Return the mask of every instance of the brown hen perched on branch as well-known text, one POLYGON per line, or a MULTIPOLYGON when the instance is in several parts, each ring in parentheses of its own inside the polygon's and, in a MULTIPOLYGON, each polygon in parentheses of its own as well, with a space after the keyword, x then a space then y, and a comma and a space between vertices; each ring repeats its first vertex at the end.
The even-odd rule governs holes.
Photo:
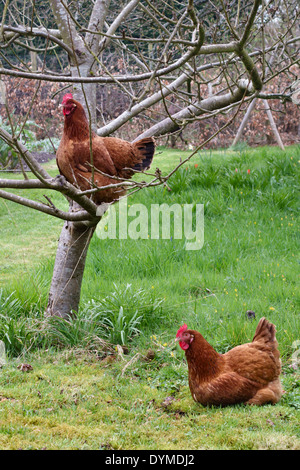
POLYGON ((186 324, 180 327, 177 333, 176 338, 180 346, 185 352, 188 365, 189 385, 193 399, 203 405, 229 405, 239 403, 262 405, 266 403, 276 404, 283 393, 280 382, 281 362, 279 356, 278 345, 275 335, 275 326, 263 317, 259 322, 252 342, 238 346, 223 354, 219 354, 203 337, 198 331, 188 329, 186 324))
MULTIPOLYGON (((95 132, 90 133, 89 123, 82 105, 78 101, 74 100, 72 94, 68 93, 64 97, 62 103, 63 113, 65 118, 63 135, 56 155, 59 171, 68 181, 78 187, 83 191, 96 187, 100 187, 120 183, 119 178, 128 179, 137 171, 142 171, 149 168, 153 158, 155 145, 153 137, 143 139, 132 144, 119 138, 109 137, 99 137, 95 132)), ((109 203, 117 200, 126 193, 124 187, 115 187, 97 191, 93 196, 94 201, 98 204, 105 202, 109 203)))

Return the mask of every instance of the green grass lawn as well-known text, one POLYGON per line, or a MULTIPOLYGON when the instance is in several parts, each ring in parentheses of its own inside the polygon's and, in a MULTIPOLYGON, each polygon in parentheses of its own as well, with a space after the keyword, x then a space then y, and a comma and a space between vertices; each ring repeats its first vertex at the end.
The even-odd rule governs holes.
MULTIPOLYGON (((0 200, 1 241, 0 252, 0 340, 4 341, 8 360, 0 370, 0 448, 101 449, 299 449, 300 383, 299 367, 291 367, 300 337, 299 292, 299 146, 292 146, 284 152, 274 147, 235 151, 200 152, 168 181, 168 187, 149 188, 128 198, 128 206, 139 202, 150 210, 151 204, 204 204, 204 244, 200 250, 186 250, 186 240, 174 239, 172 230, 169 239, 101 240, 96 234, 91 242, 85 270, 80 309, 76 320, 69 323, 53 320, 46 321, 43 316, 62 221, 6 201, 0 200), (263 316, 275 323, 283 365, 282 381, 286 392, 278 406, 207 408, 194 403, 188 390, 186 365, 183 352, 173 344, 177 329, 183 322, 196 329, 220 352, 252 339, 258 319, 263 316), (21 363, 29 363, 33 369, 23 373, 17 366, 21 363), (257 316, 253 322, 247 319, 246 310, 253 310, 257 316), (124 355, 115 345, 125 343, 128 349, 124 355)), ((190 153, 177 150, 158 149, 153 163, 165 174, 190 153)), ((42 201, 44 192, 29 190, 21 193, 42 201)), ((53 201, 61 207, 67 207, 64 199, 54 194, 53 201)), ((54 160, 45 166, 54 176, 57 172, 54 160)))

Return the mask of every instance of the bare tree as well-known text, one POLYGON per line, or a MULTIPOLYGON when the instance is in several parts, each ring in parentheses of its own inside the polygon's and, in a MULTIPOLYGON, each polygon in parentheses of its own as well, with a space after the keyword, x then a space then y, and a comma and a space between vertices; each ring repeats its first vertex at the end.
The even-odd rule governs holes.
MULTIPOLYGON (((37 91, 42 81, 60 83, 62 91, 71 86, 75 98, 83 104, 88 114, 90 125, 101 137, 117 133, 129 122, 143 118, 149 125, 135 136, 135 140, 148 136, 160 137, 180 131, 191 123, 214 116, 221 112, 227 117, 226 127, 237 114, 242 104, 257 98, 275 98, 289 100, 292 91, 288 88, 265 94, 264 87, 279 74, 291 74, 290 84, 298 77, 290 67, 297 63, 299 42, 298 10, 297 1, 240 0, 236 2, 193 0, 181 2, 170 0, 128 0, 121 2, 114 0, 95 0, 91 2, 68 2, 64 0, 50 0, 48 4, 37 0, 7 2, 2 9, 2 19, 0 35, 0 75, 36 80, 37 91), (108 90, 118 90, 123 98, 123 108, 117 116, 108 116, 104 105, 98 102, 99 93, 108 96, 108 90), (36 53, 38 66, 31 66, 27 57, 31 53, 36 53), (276 59, 267 70, 269 57, 276 49, 276 59)), ((81 285, 87 250, 96 227, 107 207, 97 207, 90 196, 97 188, 82 192, 61 177, 52 178, 36 160, 20 140, 21 132, 16 132, 11 116, 11 133, 0 128, 0 137, 17 151, 34 175, 33 179, 0 179, 0 197, 65 220, 59 242, 47 310, 48 314, 65 317, 78 310, 81 285), (32 188, 47 189, 62 193, 70 203, 68 212, 56 207, 48 197, 44 203, 31 200, 7 190, 15 188, 32 188)), ((132 191, 164 183, 178 169, 179 165, 165 176, 158 170, 148 183, 122 182, 132 191)), ((29 110, 36 105, 34 95, 29 110)), ((27 113, 21 125, 21 130, 29 114, 27 113)), ((4 102, 9 116, 9 106, 4 102)))

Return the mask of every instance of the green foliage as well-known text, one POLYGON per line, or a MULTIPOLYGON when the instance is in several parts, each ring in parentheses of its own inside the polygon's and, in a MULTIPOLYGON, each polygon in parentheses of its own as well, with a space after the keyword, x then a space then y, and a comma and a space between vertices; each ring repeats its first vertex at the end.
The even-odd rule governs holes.
POLYGON ((0 289, 0 338, 4 343, 6 351, 15 356, 19 354, 23 349, 27 333, 26 321, 22 319, 23 307, 19 299, 14 297, 14 291, 6 297, 2 289, 0 289))
MULTIPOLYGON (((57 138, 49 139, 37 140, 36 133, 33 129, 37 129, 41 126, 39 126, 33 121, 28 120, 23 128, 20 137, 19 134, 21 130, 20 126, 16 126, 14 129, 14 134, 19 137, 20 142, 26 145, 27 149, 32 152, 44 151, 45 152, 53 153, 53 145, 57 145, 59 141, 57 138)), ((0 139, 0 168, 7 170, 13 170, 18 164, 20 160, 16 151, 7 144, 4 140, 0 139)), ((11 126, 7 121, 3 121, 0 115, 0 124, 3 129, 9 133, 11 133, 11 126)))
POLYGON ((4 343, 5 347, 7 353, 13 356, 17 356, 24 351, 24 348, 29 346, 28 338, 31 334, 30 330, 25 319, 18 319, 10 317, 5 316, 0 314, 0 337, 4 343))
POLYGON ((115 286, 115 291, 101 300, 90 300, 78 313, 74 312, 74 318, 66 319, 55 317, 49 317, 45 319, 38 312, 38 304, 31 304, 31 312, 27 311, 26 303, 22 304, 14 291, 7 298, 1 289, 0 292, 0 339, 4 342, 7 353, 11 356, 17 356, 32 348, 56 346, 68 348, 72 347, 92 349, 107 350, 113 345, 128 345, 135 337, 141 333, 141 328, 150 323, 152 325, 159 322, 161 315, 161 308, 162 300, 155 298, 143 289, 133 290, 131 285, 127 284, 124 289, 115 286))
POLYGON ((103 299, 98 301, 92 300, 86 304, 85 311, 97 317, 97 321, 102 325, 103 330, 102 335, 109 343, 116 344, 127 345, 134 337, 140 334, 140 328, 148 323, 154 324, 159 321, 162 300, 154 298, 149 292, 143 289, 139 289, 135 290, 131 284, 128 284, 123 288, 114 285, 114 291, 103 299))
MULTIPOLYGON (((4 169, 8 169, 10 170, 15 168, 19 162, 19 160, 17 152, 10 147, 4 140, 0 139, 0 168, 4 169)), ((3 122, 1 116, 0 117, 0 124, 3 129, 8 132, 12 131, 8 123, 3 122)))
POLYGON ((77 347, 78 348, 102 348, 104 344, 102 337, 103 335, 103 325, 99 323, 97 315, 80 313, 73 316, 75 317, 68 319, 59 318, 59 317, 48 317, 41 326, 40 333, 41 335, 45 334, 45 343, 49 346, 53 346, 69 348, 77 347))
POLYGON ((0 289, 0 314, 4 316, 9 316, 16 317, 20 316, 23 312, 23 306, 20 300, 14 296, 14 292, 13 292, 7 296, 5 294, 3 290, 4 289, 0 289))
POLYGON ((291 363, 284 368, 285 380, 284 388, 286 393, 283 395, 282 402, 292 408, 300 411, 300 374, 296 372, 299 367, 299 363, 291 363))
POLYGON ((181 193, 179 192, 184 191, 188 188, 189 178, 189 169, 188 167, 182 168, 182 167, 174 173, 170 178, 168 182, 168 184, 172 191, 176 193, 181 193))

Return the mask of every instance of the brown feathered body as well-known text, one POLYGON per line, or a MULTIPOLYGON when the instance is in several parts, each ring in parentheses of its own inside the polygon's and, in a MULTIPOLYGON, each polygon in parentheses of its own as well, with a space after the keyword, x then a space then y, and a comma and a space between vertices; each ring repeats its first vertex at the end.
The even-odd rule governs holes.
POLYGON ((263 318, 259 322, 252 342, 238 346, 223 354, 219 354, 203 337, 200 333, 194 330, 185 329, 186 343, 184 338, 184 333, 177 333, 177 339, 185 352, 188 365, 189 383, 191 394, 194 400, 204 405, 230 405, 240 403, 256 405, 262 405, 266 403, 276 404, 283 393, 280 380, 281 364, 275 332, 275 326, 263 318))
MULTIPOLYGON (((149 168, 153 158, 155 147, 153 138, 146 138, 132 144, 119 138, 109 137, 101 137, 92 131, 90 139, 89 124, 84 110, 81 104, 73 99, 71 94, 67 94, 62 103, 65 118, 63 135, 56 154, 57 164, 60 172, 68 181, 84 191, 90 189, 119 183, 123 181, 109 176, 128 179, 137 171, 142 171, 149 168), (94 179, 92 177, 92 164, 94 168, 94 179)), ((93 195, 93 199, 97 204, 116 201, 127 192, 124 187, 115 187, 98 191, 93 195)))

